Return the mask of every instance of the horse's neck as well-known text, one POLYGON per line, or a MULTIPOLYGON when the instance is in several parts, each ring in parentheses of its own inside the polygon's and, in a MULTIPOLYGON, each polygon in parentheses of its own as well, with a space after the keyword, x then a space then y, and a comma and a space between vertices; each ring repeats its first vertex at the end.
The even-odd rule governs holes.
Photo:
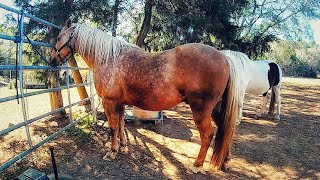
MULTIPOLYGON (((88 53, 84 53, 86 54, 80 54, 82 58, 86 63, 90 69, 94 69, 95 62, 95 58, 90 56, 88 53)), ((79 48, 76 44, 75 48, 75 52, 77 53, 79 52, 79 48)))

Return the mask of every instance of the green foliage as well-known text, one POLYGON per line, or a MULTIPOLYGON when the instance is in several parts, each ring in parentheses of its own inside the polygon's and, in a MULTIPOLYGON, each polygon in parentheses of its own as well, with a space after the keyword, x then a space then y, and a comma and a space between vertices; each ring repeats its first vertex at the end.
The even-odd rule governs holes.
POLYGON ((158 0, 155 5, 152 22, 151 29, 146 41, 150 48, 156 51, 171 48, 181 44, 193 42, 200 42, 221 47, 229 47, 231 43, 235 38, 235 35, 237 31, 237 27, 230 22, 231 14, 237 11, 240 11, 242 7, 246 5, 246 0, 236 1, 212 0, 198 1, 194 0, 190 1, 179 0, 169 1, 164 1, 158 0), (210 40, 213 34, 219 43, 215 43, 210 40))
MULTIPOLYGON (((244 52, 254 59, 264 57, 275 59, 284 67, 285 73, 294 75, 313 76, 319 72, 319 48, 312 49, 309 45, 294 42, 306 38, 312 43, 312 35, 311 28, 305 19, 320 18, 320 0, 285 0, 280 2, 272 0, 205 0, 201 1, 195 0, 153 0, 153 5, 150 29, 145 40, 146 48, 150 51, 157 51, 169 49, 181 44, 196 42, 204 43, 222 49, 230 49, 244 52), (285 41, 278 41, 279 37, 288 39, 293 42, 285 41)), ((62 26, 69 17, 74 17, 74 22, 87 23, 97 28, 108 30, 112 28, 114 0, 101 0, 97 1, 81 0, 32 1, 28 0, 15 0, 16 5, 36 16, 62 26)), ((133 26, 131 30, 120 34, 134 43, 142 23, 144 15, 143 7, 146 1, 142 0, 132 0, 128 1, 120 1, 119 11, 120 16, 118 24, 122 24, 125 30, 130 22, 133 26)), ((60 30, 45 26, 31 19, 26 25, 26 31, 32 39, 52 43, 60 30)), ((5 23, 0 23, 0 32, 15 34, 16 19, 8 14, 5 23)), ((35 55, 30 47, 25 47, 25 62, 33 62, 29 64, 38 65, 43 64, 39 56, 35 55)), ((46 78, 48 73, 42 71, 37 78, 43 82, 46 78)), ((50 49, 44 48, 38 49, 49 57, 50 49)), ((10 56, 4 53, 0 50, 0 58, 10 56)))
MULTIPOLYGON (((88 140, 91 136, 92 129, 90 126, 93 122, 93 116, 88 116, 84 118, 78 123, 73 127, 69 128, 71 129, 66 130, 66 135, 69 136, 73 137, 75 138, 78 145, 81 146, 82 146, 89 142, 88 140)), ((74 112, 73 117, 75 120, 82 117, 83 115, 82 113, 82 115, 75 113, 74 112)))
MULTIPOLYGON (((14 43, 9 41, 0 39, 0 65, 10 65, 14 63, 15 57, 15 49, 16 51, 15 45, 14 43)), ((16 29, 17 23, 15 19, 12 14, 8 14, 4 16, 4 21, 2 22, 0 22, 0 33, 3 34, 10 36, 14 36, 16 33, 16 29)), ((0 74, 3 75, 7 75, 8 73, 4 71, 0 71, 0 74)))
POLYGON ((16 80, 11 80, 8 85, 7 85, 9 89, 17 89, 17 85, 18 87, 20 83, 20 81, 18 80, 16 85, 16 80))
MULTIPOLYGON (((73 19, 73 23, 89 21, 92 22, 95 27, 102 29, 110 29, 112 21, 112 7, 110 4, 109 0, 90 1, 86 0, 81 0, 77 1, 69 0, 42 1, 20 0, 15 0, 15 4, 29 13, 60 26, 64 26, 65 22, 71 17, 75 17, 73 19)), ((30 39, 54 44, 55 40, 60 30, 55 28, 48 27, 31 19, 25 26, 27 30, 25 30, 28 35, 30 39)), ((24 48, 24 58, 25 64, 40 65, 47 65, 41 60, 39 55, 35 54, 33 48, 37 48, 40 53, 46 57, 50 57, 51 49, 44 47, 29 47, 24 48)), ((47 79, 49 71, 36 71, 36 79, 47 84, 49 83, 47 79)), ((120 5, 120 12, 122 9, 120 5)))
POLYGON ((239 28, 238 34, 238 38, 245 39, 253 39, 254 36, 260 36, 268 34, 281 35, 293 40, 298 40, 304 38, 313 39, 311 29, 306 19, 318 18, 320 17, 320 13, 319 9, 320 5, 320 1, 316 0, 285 0, 281 1, 267 0, 250 0, 248 4, 239 14, 235 14, 233 18, 235 23, 239 28))
POLYGON ((290 76, 299 76, 316 78, 320 71, 320 47, 316 45, 310 44, 303 42, 279 41, 271 44, 271 51, 265 54, 265 58, 272 59, 278 62, 282 67, 285 75, 290 76))
POLYGON ((313 41, 313 34, 308 20, 314 18, 320 18, 320 13, 319 9, 320 5, 320 1, 316 0, 285 0, 281 1, 267 0, 250 0, 244 8, 240 11, 236 11, 232 19, 234 23, 238 28, 235 45, 239 50, 254 58, 259 56, 270 49, 269 43, 278 39, 275 37, 286 37, 287 39, 294 40, 308 39, 309 41, 313 41))

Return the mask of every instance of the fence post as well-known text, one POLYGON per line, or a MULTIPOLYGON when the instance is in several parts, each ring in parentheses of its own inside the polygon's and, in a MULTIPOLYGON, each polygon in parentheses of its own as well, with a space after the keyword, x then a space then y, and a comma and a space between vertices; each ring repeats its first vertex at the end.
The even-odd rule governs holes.
POLYGON ((19 74, 20 84, 19 82, 20 88, 21 100, 23 115, 24 120, 26 124, 25 126, 28 142, 28 143, 31 149, 33 146, 33 145, 30 133, 29 126, 27 123, 28 119, 27 116, 25 100, 23 86, 24 82, 23 73, 22 62, 23 64, 23 40, 24 22, 24 12, 22 9, 19 24, 19 35, 20 39, 19 46, 19 74))
MULTIPOLYGON (((69 108, 69 115, 70 123, 74 122, 73 121, 72 110, 71 104, 71 100, 70 85, 70 71, 68 70, 71 70, 67 68, 66 70, 66 74, 67 78, 66 77, 67 81, 67 88, 68 98, 68 102, 70 107, 69 108)), ((67 61, 66 66, 67 67, 69 67, 69 63, 67 61)))

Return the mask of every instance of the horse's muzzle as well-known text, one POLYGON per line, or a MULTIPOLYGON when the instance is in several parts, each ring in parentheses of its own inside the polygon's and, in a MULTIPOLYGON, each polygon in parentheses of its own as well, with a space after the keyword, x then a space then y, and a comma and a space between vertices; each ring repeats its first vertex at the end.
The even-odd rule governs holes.
POLYGON ((59 64, 56 58, 54 57, 55 58, 51 58, 50 61, 50 66, 55 67, 57 67, 59 64))

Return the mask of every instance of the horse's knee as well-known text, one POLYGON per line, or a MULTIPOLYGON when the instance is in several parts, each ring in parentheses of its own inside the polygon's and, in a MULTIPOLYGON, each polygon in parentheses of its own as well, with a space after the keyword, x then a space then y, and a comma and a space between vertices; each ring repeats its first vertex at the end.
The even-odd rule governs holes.
POLYGON ((111 117, 108 121, 108 124, 110 129, 110 133, 114 133, 114 134, 118 132, 119 128, 119 124, 118 120, 113 118, 113 120, 111 117))

